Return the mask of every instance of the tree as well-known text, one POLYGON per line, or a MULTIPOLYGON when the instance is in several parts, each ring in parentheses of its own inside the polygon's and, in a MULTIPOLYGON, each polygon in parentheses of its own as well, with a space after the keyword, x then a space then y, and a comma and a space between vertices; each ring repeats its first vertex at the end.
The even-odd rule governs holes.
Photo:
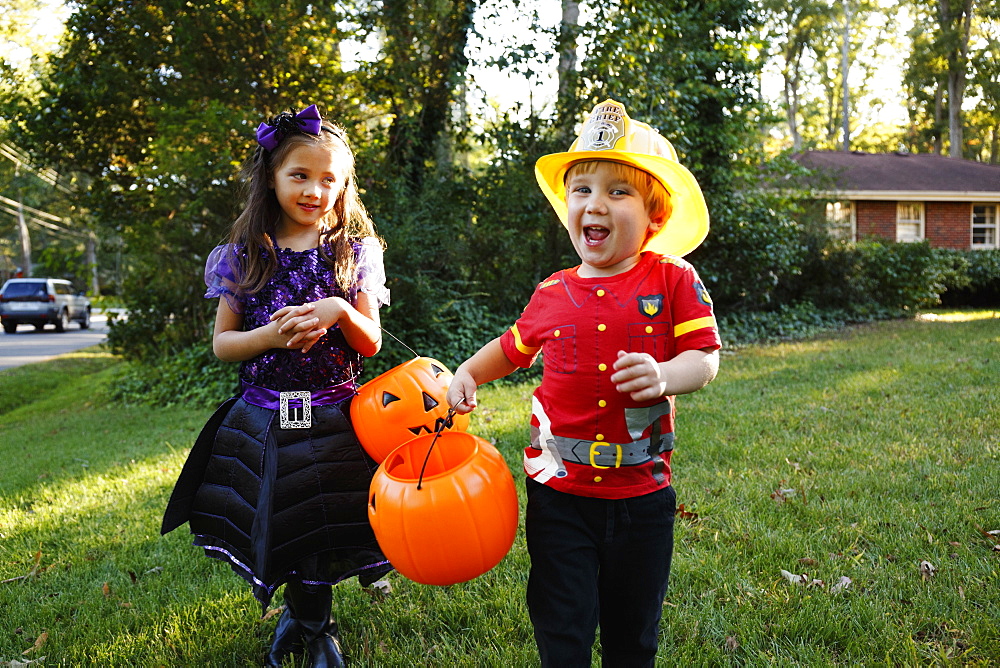
POLYGON ((748 0, 701 0, 696 2, 625 0, 597 12, 584 37, 587 47, 580 77, 590 106, 607 96, 624 102, 631 115, 656 127, 678 150, 682 162, 695 174, 706 196, 713 226, 707 241, 691 255, 718 302, 728 307, 766 306, 777 284, 793 278, 798 261, 795 224, 772 208, 773 201, 758 188, 759 134, 762 112, 757 84, 760 64, 754 55, 761 45, 756 38, 761 20, 748 0))
POLYGON ((54 60, 42 81, 41 103, 22 95, 14 101, 15 136, 39 158, 65 172, 82 174, 90 181, 76 204, 90 210, 105 238, 120 238, 125 280, 121 290, 131 316, 112 330, 112 343, 135 358, 152 360, 197 341, 205 342, 211 321, 211 305, 198 297, 205 291, 200 279, 206 253, 221 240, 236 208, 235 168, 250 152, 253 127, 262 117, 291 106, 298 108, 315 100, 329 100, 324 112, 341 115, 356 108, 346 103, 344 76, 331 63, 327 36, 336 33, 337 16, 299 5, 251 2, 200 5, 174 0, 159 3, 94 1, 75 4, 62 54, 54 60))
POLYGON ((883 9, 879 3, 869 0, 818 2, 811 0, 793 0, 789 2, 766 1, 762 4, 764 23, 763 34, 768 54, 783 81, 782 104, 788 125, 791 149, 798 151, 805 147, 831 149, 851 147, 852 134, 872 134, 865 131, 874 122, 867 113, 882 106, 885 83, 876 83, 876 75, 883 69, 884 47, 898 49, 893 8, 883 9))
MULTIPOLYGON (((996 28, 997 4, 995 0, 913 0, 911 8, 915 16, 915 25, 911 33, 913 48, 907 63, 906 82, 915 103, 911 110, 912 131, 909 140, 913 150, 928 150, 930 142, 937 153, 944 150, 943 136, 947 128, 948 154, 952 157, 964 157, 970 152, 966 138, 965 100, 969 98, 969 83, 976 89, 972 97, 989 106, 995 98, 990 85, 989 61, 996 28)), ((972 116, 982 118, 984 113, 976 108, 972 116)), ((980 145, 980 140, 975 137, 975 144, 980 145)))
POLYGON ((802 139, 799 129, 800 100, 804 92, 804 84, 808 76, 804 70, 806 57, 811 52, 818 35, 828 29, 832 21, 832 7, 831 3, 806 0, 791 3, 786 0, 765 0, 762 4, 763 18, 766 23, 772 57, 780 58, 780 72, 782 79, 782 92, 787 122, 793 150, 798 152, 802 147, 802 139))
POLYGON ((58 40, 58 34, 38 25, 40 16, 51 16, 57 20, 60 12, 43 6, 38 0, 0 0, 0 108, 0 244, 0 278, 7 277, 17 266, 28 276, 40 258, 59 259, 55 262, 43 262, 37 271, 73 279, 81 286, 86 284, 85 247, 90 236, 84 215, 68 201, 71 181, 53 170, 42 166, 14 142, 7 119, 11 116, 5 104, 14 98, 36 101, 41 93, 38 83, 39 73, 44 67, 58 40))

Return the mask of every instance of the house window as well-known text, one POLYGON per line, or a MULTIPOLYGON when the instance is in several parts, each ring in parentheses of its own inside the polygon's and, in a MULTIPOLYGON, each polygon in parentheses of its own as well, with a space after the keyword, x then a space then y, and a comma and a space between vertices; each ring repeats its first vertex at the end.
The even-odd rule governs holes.
POLYGON ((897 202, 896 240, 900 242, 907 242, 920 241, 924 239, 924 206, 922 202, 897 202))
POLYGON ((826 217, 828 225, 828 229, 831 237, 842 240, 851 241, 855 239, 855 219, 853 202, 849 201, 837 201, 826 203, 826 217))
POLYGON ((991 204, 987 205, 974 205, 972 209, 972 249, 997 249, 1000 236, 1000 216, 998 216, 998 205, 991 204))

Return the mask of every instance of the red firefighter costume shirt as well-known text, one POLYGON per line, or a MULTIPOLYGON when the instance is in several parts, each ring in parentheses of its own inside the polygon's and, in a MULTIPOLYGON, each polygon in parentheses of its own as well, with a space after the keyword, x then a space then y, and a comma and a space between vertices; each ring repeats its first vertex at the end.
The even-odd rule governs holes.
POLYGON ((687 350, 720 348, 720 340, 710 297, 693 267, 682 259, 645 252, 636 267, 611 277, 582 278, 576 268, 559 271, 540 283, 518 321, 500 337, 504 353, 516 366, 529 367, 541 351, 544 361, 543 378, 532 397, 531 442, 523 454, 526 475, 559 491, 582 496, 615 499, 639 496, 670 485, 670 462, 674 433, 674 396, 638 403, 626 393, 619 393, 610 379, 618 351, 649 353, 657 362, 664 362, 687 350))

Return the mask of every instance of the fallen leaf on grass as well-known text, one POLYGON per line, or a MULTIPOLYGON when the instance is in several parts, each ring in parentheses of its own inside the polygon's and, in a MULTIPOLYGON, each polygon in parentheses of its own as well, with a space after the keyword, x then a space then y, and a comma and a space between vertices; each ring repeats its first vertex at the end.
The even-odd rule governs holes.
POLYGON ((43 631, 36 639, 32 647, 27 649, 22 652, 22 655, 27 655, 41 648, 47 640, 48 634, 46 631, 43 631))
POLYGON ((844 591, 852 584, 852 580, 846 576, 841 576, 838 582, 830 587, 830 594, 833 595, 838 594, 844 591))
POLYGON ((12 668, 21 668, 35 664, 39 664, 47 658, 44 656, 34 659, 30 659, 25 661, 11 660, 10 662, 0 663, 0 667, 5 668, 9 667, 12 668))
POLYGON ((111 596, 111 590, 109 584, 105 582, 102 587, 102 592, 105 598, 110 598, 111 596))
POLYGON ((803 557, 798 560, 798 563, 809 566, 813 566, 817 563, 815 559, 807 557, 803 557))
POLYGON ((924 560, 919 563, 919 571, 923 580, 928 580, 933 577, 936 573, 936 567, 928 561, 924 560))
POLYGON ((392 588, 391 584, 388 580, 382 579, 372 583, 364 588, 364 591, 375 600, 382 600, 390 596, 392 592, 392 588))
POLYGON ((1000 537, 1000 530, 991 530, 987 531, 977 526, 977 530, 988 540, 992 543, 992 551, 996 552, 1000 552, 1000 544, 994 543, 999 535, 1000 537))
POLYGON ((261 621, 265 621, 281 613, 286 609, 286 605, 280 605, 282 606, 268 610, 266 614, 261 618, 261 621))
POLYGON ((789 500, 789 498, 795 495, 795 488, 782 488, 780 487, 770 494, 770 497, 778 503, 783 503, 789 500))
MULTIPOLYGON (((812 588, 822 589, 826 587, 826 583, 822 579, 816 578, 811 578, 807 573, 797 574, 781 569, 780 573, 790 584, 812 588)), ((840 593, 848 587, 851 583, 851 579, 842 575, 838 582, 829 588, 829 594, 835 594, 840 593)))
POLYGON ((698 520, 699 514, 694 512, 685 510, 685 506, 683 503, 678 505, 675 512, 675 516, 681 519, 685 519, 689 520, 694 521, 698 520))
POLYGON ((734 651, 740 647, 740 645, 736 638, 731 636, 727 636, 725 642, 725 649, 730 652, 734 651))
POLYGON ((781 568, 780 572, 782 576, 791 584, 802 584, 805 579, 804 575, 800 575, 792 573, 781 568))
POLYGON ((808 580, 808 574, 797 574, 789 572, 781 568, 780 573, 790 584, 797 585, 805 585, 808 580))

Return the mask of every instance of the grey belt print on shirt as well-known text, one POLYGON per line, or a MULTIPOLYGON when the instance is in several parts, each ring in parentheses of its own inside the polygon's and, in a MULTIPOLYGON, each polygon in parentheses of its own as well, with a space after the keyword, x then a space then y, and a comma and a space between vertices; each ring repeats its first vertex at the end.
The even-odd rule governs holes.
MULTIPOLYGON (((652 459, 650 438, 646 438, 626 444, 570 439, 554 435, 552 439, 562 460, 591 466, 595 468, 618 468, 624 466, 632 466, 646 463, 652 459)), ((655 455, 673 449, 674 433, 660 435, 659 446, 655 450, 655 455)))

